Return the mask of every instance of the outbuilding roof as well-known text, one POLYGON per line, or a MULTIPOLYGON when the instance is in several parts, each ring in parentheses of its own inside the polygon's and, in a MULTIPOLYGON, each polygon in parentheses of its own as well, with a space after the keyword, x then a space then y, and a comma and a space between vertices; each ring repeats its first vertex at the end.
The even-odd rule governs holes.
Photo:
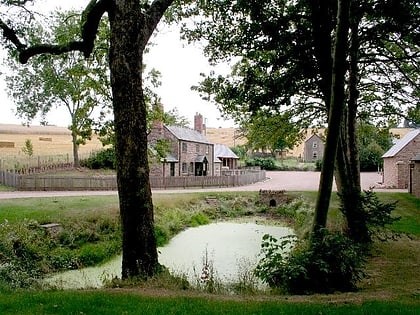
POLYGON ((226 158, 230 158, 239 159, 239 157, 227 146, 223 144, 214 144, 214 155, 215 157, 226 158))
POLYGON ((175 126, 169 126, 165 126, 177 139, 182 140, 189 141, 193 142, 206 143, 210 144, 209 140, 202 134, 199 132, 195 130, 187 128, 175 126))
POLYGON ((391 147, 388 151, 383 154, 382 158, 386 158, 393 157, 396 155, 408 144, 416 137, 420 134, 420 129, 416 129, 407 133, 403 138, 398 140, 395 144, 395 145, 391 147))

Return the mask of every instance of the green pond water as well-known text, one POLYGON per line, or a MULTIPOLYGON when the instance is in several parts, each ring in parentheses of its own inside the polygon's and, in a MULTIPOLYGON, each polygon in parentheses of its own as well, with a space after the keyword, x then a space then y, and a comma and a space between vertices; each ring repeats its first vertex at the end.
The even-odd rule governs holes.
MULTIPOLYGON (((252 268, 256 265, 261 246, 263 234, 269 234, 277 238, 292 234, 294 234, 292 229, 285 227, 273 225, 261 225, 254 223, 243 223, 221 222, 188 229, 175 236, 166 246, 159 248, 159 262, 169 268, 172 273, 179 275, 185 275, 189 281, 197 281, 203 274, 203 268, 210 265, 220 281, 227 283, 238 279, 239 274, 245 270, 252 268)), ((104 280, 121 276, 121 255, 101 266, 88 268, 60 273, 46 280, 50 284, 64 289, 101 288, 104 280)))

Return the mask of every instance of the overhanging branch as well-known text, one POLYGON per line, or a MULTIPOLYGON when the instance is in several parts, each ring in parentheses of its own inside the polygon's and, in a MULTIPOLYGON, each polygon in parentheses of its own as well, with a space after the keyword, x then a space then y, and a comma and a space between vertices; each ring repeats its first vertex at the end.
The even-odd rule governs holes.
POLYGON ((104 13, 108 10, 111 0, 91 0, 83 12, 82 19, 82 41, 70 41, 67 43, 59 45, 53 44, 39 44, 28 47, 27 45, 21 42, 16 33, 16 32, 0 19, 0 29, 3 30, 3 36, 9 41, 14 44, 19 54, 19 60, 21 63, 25 63, 32 57, 39 54, 47 53, 57 55, 72 51, 81 51, 85 57, 89 57, 93 50, 94 44, 100 21, 104 13))

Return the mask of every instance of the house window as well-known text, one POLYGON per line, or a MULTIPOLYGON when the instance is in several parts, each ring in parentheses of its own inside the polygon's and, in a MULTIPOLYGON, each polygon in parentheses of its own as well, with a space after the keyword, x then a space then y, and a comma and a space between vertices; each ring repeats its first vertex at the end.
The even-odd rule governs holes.
POLYGON ((196 144, 196 153, 199 153, 200 151, 200 145, 198 144, 196 144))
POLYGON ((187 152, 187 143, 186 142, 182 142, 182 152, 185 152, 183 153, 187 152))
POLYGON ((194 171, 194 163, 192 162, 190 162, 189 171, 189 173, 193 173, 194 171))
POLYGON ((187 163, 183 162, 182 165, 182 173, 185 174, 187 173, 187 163))
POLYGON ((318 156, 317 151, 313 151, 312 157, 314 160, 318 159, 318 156))
POLYGON ((313 148, 317 148, 318 146, 319 145, 315 142, 313 142, 312 146, 313 148))

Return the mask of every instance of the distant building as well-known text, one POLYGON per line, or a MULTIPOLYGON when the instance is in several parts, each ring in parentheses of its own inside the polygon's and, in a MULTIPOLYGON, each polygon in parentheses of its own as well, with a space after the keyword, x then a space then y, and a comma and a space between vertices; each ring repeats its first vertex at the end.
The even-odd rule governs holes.
POLYGON ((416 129, 409 132, 402 138, 396 141, 396 142, 382 157, 384 162, 383 171, 383 183, 385 187, 404 189, 407 189, 409 184, 409 176, 411 160, 416 157, 416 156, 420 150, 420 129, 416 129))
POLYGON ((324 148, 324 143, 320 136, 316 134, 314 134, 308 138, 304 143, 304 161, 307 162, 315 162, 318 160, 322 160, 323 156, 324 148))

